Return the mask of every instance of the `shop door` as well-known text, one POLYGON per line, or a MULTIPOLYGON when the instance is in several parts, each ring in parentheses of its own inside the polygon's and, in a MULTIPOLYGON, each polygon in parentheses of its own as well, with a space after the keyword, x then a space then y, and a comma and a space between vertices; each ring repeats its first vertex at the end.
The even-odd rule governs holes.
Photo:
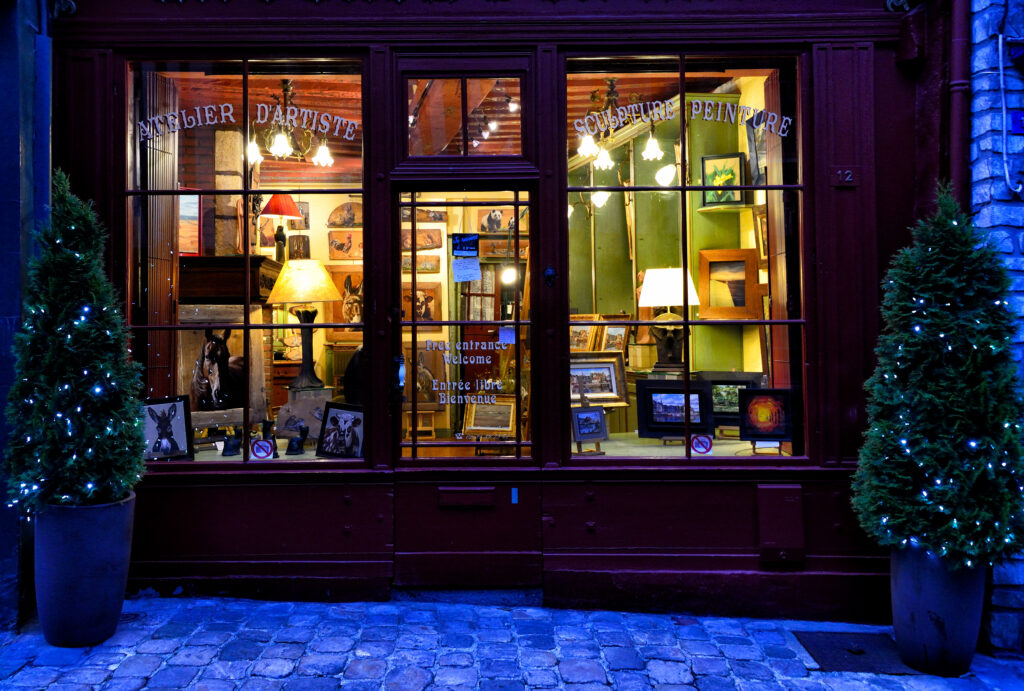
POLYGON ((540 584, 540 490, 535 478, 524 481, 522 473, 535 465, 531 449, 530 278, 530 198, 527 190, 508 190, 405 193, 399 196, 401 357, 405 365, 399 466, 444 470, 442 482, 396 482, 396 584, 444 586, 519 586, 540 584))

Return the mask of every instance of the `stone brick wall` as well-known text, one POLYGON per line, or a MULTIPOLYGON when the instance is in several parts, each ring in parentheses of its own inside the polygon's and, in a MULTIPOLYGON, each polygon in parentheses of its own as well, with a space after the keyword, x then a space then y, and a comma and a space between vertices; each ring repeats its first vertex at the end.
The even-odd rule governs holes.
MULTIPOLYGON (((1006 16, 1004 35, 1024 36, 1024 8, 1018 0, 972 0, 973 45, 971 62, 972 100, 972 136, 971 153, 972 185, 972 209, 977 227, 988 232, 1004 254, 1013 282, 1012 306, 1024 326, 1024 201, 1006 186, 1002 160, 1002 125, 1000 83, 998 68, 998 34, 1006 16)), ((994 648, 1020 651, 1024 646, 1024 554, 994 570, 992 596, 985 624, 986 635, 994 648)), ((1007 109, 1024 109, 1024 77, 1003 53, 1007 109)), ((1011 184, 1024 180, 1024 135, 1008 134, 1006 144, 1011 184)), ((1024 375, 1024 327, 1013 343, 1024 375)))

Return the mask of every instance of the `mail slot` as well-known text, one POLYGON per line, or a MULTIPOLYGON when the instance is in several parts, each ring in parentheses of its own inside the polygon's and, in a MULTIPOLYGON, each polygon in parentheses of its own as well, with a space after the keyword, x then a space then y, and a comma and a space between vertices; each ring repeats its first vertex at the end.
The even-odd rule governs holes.
POLYGON ((458 486, 448 487, 440 486, 438 490, 438 506, 443 507, 494 507, 495 503, 494 495, 495 491, 495 486, 458 486))

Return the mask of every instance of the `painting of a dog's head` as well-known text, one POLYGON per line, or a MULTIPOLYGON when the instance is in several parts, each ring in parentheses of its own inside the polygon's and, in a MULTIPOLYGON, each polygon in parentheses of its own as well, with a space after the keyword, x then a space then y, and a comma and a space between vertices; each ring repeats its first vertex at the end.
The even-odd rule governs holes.
MULTIPOLYGON (((330 273, 331 277, 341 296, 341 300, 327 303, 327 318, 332 322, 356 324, 363 322, 363 307, 364 285, 362 269, 358 267, 334 265, 326 267, 330 273)), ((328 330, 328 339, 335 340, 362 341, 362 329, 355 328, 336 327, 328 330)))

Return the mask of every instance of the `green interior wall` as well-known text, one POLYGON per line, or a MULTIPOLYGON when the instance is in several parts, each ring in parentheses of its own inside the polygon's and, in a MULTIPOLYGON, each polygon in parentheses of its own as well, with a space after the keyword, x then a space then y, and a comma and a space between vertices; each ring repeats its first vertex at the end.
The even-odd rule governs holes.
MULTIPOLYGON (((632 263, 630 259, 624 193, 613 193, 603 208, 594 209, 594 253, 591 249, 591 220, 577 192, 569 196, 569 203, 577 202, 569 219, 570 309, 576 313, 616 314, 622 311, 634 315, 632 263), (596 304, 592 295, 592 275, 596 286, 596 304)), ((678 192, 638 192, 633 195, 635 204, 636 270, 679 266, 681 249, 681 206, 678 192)), ((594 170, 594 186, 620 186, 619 180, 630 181, 630 151, 636 185, 655 185, 654 173, 672 160, 674 145, 678 140, 679 117, 672 121, 659 124, 654 135, 665 155, 661 160, 646 161, 640 156, 647 137, 637 136, 634 147, 623 146, 610 152, 616 166, 608 171, 594 170)), ((690 264, 695 284, 699 281, 699 251, 703 249, 735 248, 740 246, 739 213, 700 214, 701 193, 693 192, 688 199, 689 242, 690 264)), ((743 370, 743 335, 741 326, 694 327, 694 370, 743 370)), ((735 124, 698 120, 690 123, 690 184, 700 184, 701 156, 728 153, 739 150, 740 128, 735 124)), ((590 184, 589 165, 569 173, 569 186, 586 186, 590 184)), ((740 96, 700 94, 699 99, 738 103, 740 96)), ((685 112, 689 112, 689 95, 685 112)), ((589 203, 589 194, 582 199, 589 203)))

